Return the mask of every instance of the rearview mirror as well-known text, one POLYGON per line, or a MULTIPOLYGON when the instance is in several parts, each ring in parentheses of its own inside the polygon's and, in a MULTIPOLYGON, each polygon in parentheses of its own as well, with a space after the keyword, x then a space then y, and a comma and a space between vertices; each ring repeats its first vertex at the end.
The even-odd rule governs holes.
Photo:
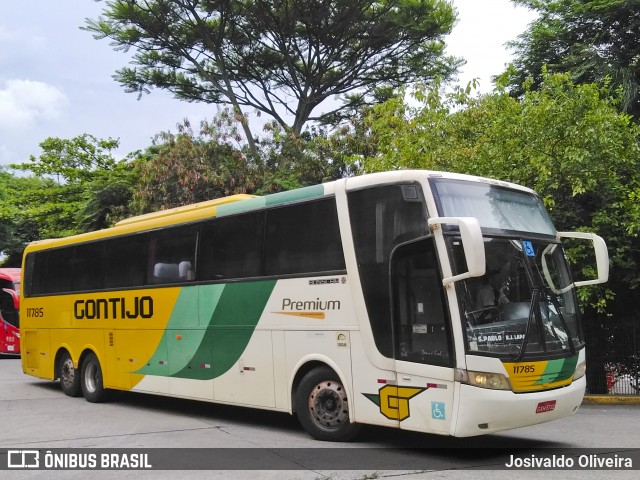
POLYGON ((485 249, 481 229, 478 220, 473 217, 435 217, 427 219, 429 226, 434 230, 437 226, 447 224, 458 225, 459 229, 468 271, 454 276, 442 278, 443 285, 473 277, 479 277, 484 275, 486 271, 485 249))
POLYGON ((593 233, 575 232, 558 232, 558 238, 565 238, 582 239, 592 241, 596 260, 597 274, 597 279, 573 282, 575 287, 605 283, 608 279, 609 273, 609 259, 608 252, 605 241, 599 236, 593 233))

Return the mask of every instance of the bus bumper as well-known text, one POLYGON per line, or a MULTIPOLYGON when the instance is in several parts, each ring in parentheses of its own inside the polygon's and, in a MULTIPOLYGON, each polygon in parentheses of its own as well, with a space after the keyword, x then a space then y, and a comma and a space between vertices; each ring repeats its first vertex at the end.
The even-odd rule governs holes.
POLYGON ((485 389, 462 384, 459 391, 460 395, 457 422, 452 427, 452 436, 463 437, 480 435, 547 422, 571 415, 577 411, 582 402, 586 386, 586 378, 582 377, 566 387, 540 392, 515 394, 514 392, 485 389))

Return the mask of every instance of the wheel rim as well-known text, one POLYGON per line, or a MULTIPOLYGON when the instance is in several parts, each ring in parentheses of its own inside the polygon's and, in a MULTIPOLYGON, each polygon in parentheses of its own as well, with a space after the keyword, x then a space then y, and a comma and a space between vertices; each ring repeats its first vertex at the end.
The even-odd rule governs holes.
POLYGON ((63 362, 61 368, 61 381, 66 388, 70 387, 73 385, 75 378, 75 369, 72 361, 70 358, 66 358, 63 362))
POLYGON ((95 392, 97 388, 98 380, 98 368, 93 362, 89 362, 86 367, 84 383, 86 388, 88 392, 95 392))
POLYGON ((316 385, 312 390, 309 396, 308 403, 309 411, 314 422, 319 426, 325 429, 335 429, 348 422, 349 417, 346 393, 340 383, 336 381, 327 380, 316 385))

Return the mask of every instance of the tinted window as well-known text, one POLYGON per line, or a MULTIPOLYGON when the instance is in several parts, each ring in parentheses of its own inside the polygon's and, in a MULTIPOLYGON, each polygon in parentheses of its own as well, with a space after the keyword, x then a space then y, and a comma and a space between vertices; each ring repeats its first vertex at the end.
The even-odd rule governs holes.
POLYGON ((244 278, 260 276, 262 272, 261 260, 264 231, 264 212, 253 213, 216 219, 203 225, 201 236, 201 243, 199 257, 199 280, 214 280, 244 278))
POLYGON ((391 264, 394 326, 395 330, 395 358, 402 360, 446 366, 452 365, 453 359, 450 323, 446 314, 444 295, 440 272, 436 256, 433 239, 424 239, 403 245, 394 250, 391 264))
POLYGON ((100 242, 98 243, 93 243, 76 246, 72 262, 73 266, 72 271, 72 283, 71 287, 72 291, 92 290, 103 288, 103 260, 104 244, 100 242))
POLYGON ((369 188, 348 193, 348 202, 354 241, 362 286, 369 317, 377 347, 381 353, 389 357, 393 356, 393 347, 390 334, 391 324, 391 311, 389 285, 389 258, 395 246, 413 239, 424 237, 428 234, 427 215, 421 188, 417 185, 393 185, 369 188))
POLYGON ((147 269, 147 246, 148 234, 138 235, 113 239, 105 242, 105 277, 104 284, 105 288, 114 288, 140 286, 145 283, 145 277, 147 269))
POLYGON ((195 280, 195 257, 197 242, 197 227, 190 226, 172 228, 151 233, 149 244, 148 283, 156 284, 182 282, 195 280))
POLYGON ((280 275, 341 270, 345 270, 345 264, 337 217, 337 213, 334 199, 324 199, 279 208, 275 208, 267 211, 265 270, 265 275, 280 275))
POLYGON ((72 274, 71 269, 71 263, 73 256, 73 247, 40 252, 34 255, 34 270, 33 293, 54 293, 70 291, 72 274))
POLYGON ((181 226, 66 248, 30 254, 27 259, 26 268, 27 277, 31 279, 29 295, 121 288, 193 281, 198 280, 205 281, 326 272, 345 270, 345 264, 334 199, 327 198, 255 212, 214 219, 198 225, 181 226), (198 248, 198 271, 196 272, 196 252, 198 248))

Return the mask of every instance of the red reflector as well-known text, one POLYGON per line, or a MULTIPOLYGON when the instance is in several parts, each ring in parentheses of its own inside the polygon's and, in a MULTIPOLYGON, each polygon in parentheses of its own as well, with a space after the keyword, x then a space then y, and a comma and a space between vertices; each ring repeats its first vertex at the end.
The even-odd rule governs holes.
POLYGON ((386 384, 387 382, 387 380, 385 379, 378 379, 377 382, 379 384, 386 384))
POLYGON ((554 410, 556 405, 556 400, 551 400, 553 401, 540 402, 537 406, 536 410, 536 414, 541 413, 549 412, 554 410))

